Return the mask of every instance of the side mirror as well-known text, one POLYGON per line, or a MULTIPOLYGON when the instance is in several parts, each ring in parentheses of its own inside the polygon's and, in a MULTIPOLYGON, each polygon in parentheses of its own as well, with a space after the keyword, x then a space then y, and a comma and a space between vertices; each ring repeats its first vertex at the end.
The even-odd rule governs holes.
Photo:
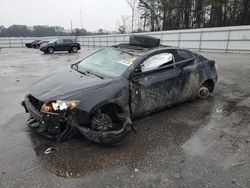
POLYGON ((142 71, 140 67, 138 67, 134 69, 134 72, 137 73, 141 73, 142 71))
POLYGON ((57 42, 54 42, 55 45, 57 45, 57 42))

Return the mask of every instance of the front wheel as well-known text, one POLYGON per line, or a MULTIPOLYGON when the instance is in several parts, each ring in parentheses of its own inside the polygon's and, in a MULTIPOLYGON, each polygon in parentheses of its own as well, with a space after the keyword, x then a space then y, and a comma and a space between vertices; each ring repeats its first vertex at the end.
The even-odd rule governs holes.
POLYGON ((50 47, 49 47, 47 51, 48 51, 49 54, 53 54, 54 52, 54 48, 50 47))
POLYGON ((113 126, 113 122, 111 117, 108 114, 104 113, 98 113, 94 115, 91 120, 91 129, 97 131, 104 132, 112 130, 113 126))
POLYGON ((121 122, 117 116, 116 113, 108 110, 101 110, 101 109, 94 113, 93 115, 90 122, 90 128, 95 131, 101 132, 105 132, 119 130, 122 126, 121 122))

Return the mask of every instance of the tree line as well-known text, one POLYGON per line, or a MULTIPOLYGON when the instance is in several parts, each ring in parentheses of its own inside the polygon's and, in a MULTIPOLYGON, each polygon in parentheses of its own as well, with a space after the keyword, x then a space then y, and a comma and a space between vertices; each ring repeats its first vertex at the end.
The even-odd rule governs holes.
POLYGON ((0 37, 39 37, 58 36, 71 36, 69 35, 76 36, 90 35, 99 34, 105 34, 105 33, 103 29, 99 29, 98 32, 89 32, 85 30, 87 29, 82 29, 76 28, 71 31, 64 31, 66 30, 62 27, 58 26, 49 26, 39 25, 31 27, 29 27, 25 25, 13 25, 7 28, 3 27, 5 26, 0 25, 0 37))
MULTIPOLYGON (((250 0, 126 0, 131 9, 131 16, 125 15, 121 16, 121 22, 118 23, 118 33, 127 33, 129 30, 133 32, 154 31, 197 28, 230 26, 245 25, 250 25, 250 0), (127 27, 131 24, 131 28, 127 27)), ((79 29, 77 28, 70 32, 66 32, 64 28, 59 26, 49 26, 39 25, 31 27, 24 25, 13 25, 7 28, 0 25, 0 37, 34 37, 57 36, 64 36, 71 35, 80 36, 84 35, 109 34, 102 29, 99 29, 98 32, 89 32, 84 29, 79 29)))
POLYGON ((40 25, 32 27, 29 27, 25 25, 13 25, 5 29, 5 27, 4 26, 0 26, 0 37, 36 37, 53 36, 57 36, 66 35, 66 34, 63 27, 55 26, 42 26, 40 25))
POLYGON ((144 30, 157 31, 162 30, 185 29, 193 28, 216 27, 229 26, 246 25, 250 24, 250 0, 137 0, 137 6, 140 18, 142 22, 138 30, 144 30))

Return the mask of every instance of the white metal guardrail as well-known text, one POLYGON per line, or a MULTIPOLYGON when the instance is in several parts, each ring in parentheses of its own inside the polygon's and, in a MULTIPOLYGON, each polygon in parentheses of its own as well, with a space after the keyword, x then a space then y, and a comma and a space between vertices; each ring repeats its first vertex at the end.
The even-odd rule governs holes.
MULTIPOLYGON (((185 48, 197 51, 208 51, 225 52, 229 52, 250 53, 250 26, 236 26, 232 27, 205 28, 201 29, 191 29, 181 30, 165 31, 155 32, 139 33, 139 35, 147 35, 162 39, 161 40, 161 44, 171 46, 182 48, 185 48)), ((92 47, 100 47, 116 45, 116 44, 128 42, 130 34, 114 34, 110 35, 104 35, 82 36, 75 37, 79 43, 83 46, 92 47)), ((35 39, 48 40, 52 40, 60 37, 43 37, 41 38, 37 37, 35 38, 0 38, 0 48, 4 48, 25 47, 25 43, 30 42, 35 39)))

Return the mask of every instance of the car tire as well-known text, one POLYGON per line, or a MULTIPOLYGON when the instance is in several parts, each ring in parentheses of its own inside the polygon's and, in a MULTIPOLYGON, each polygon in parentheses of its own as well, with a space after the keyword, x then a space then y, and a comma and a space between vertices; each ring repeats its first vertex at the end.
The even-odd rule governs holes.
POLYGON ((113 121, 111 117, 106 113, 101 112, 99 113, 94 114, 92 118, 91 117, 91 121, 90 125, 92 130, 102 132, 106 132, 112 130, 113 126, 113 121))
POLYGON ((90 122, 90 128, 95 131, 105 132, 110 131, 116 130, 121 128, 121 123, 118 118, 116 113, 112 111, 108 111, 99 109, 92 115, 90 122))
POLYGON ((73 53, 77 53, 78 50, 76 46, 73 46, 71 50, 73 53))
POLYGON ((54 52, 54 48, 53 47, 49 47, 47 50, 47 51, 49 54, 53 54, 54 52))
POLYGON ((202 99, 205 99, 209 97, 210 93, 209 88, 205 86, 201 86, 198 92, 198 97, 202 99))

